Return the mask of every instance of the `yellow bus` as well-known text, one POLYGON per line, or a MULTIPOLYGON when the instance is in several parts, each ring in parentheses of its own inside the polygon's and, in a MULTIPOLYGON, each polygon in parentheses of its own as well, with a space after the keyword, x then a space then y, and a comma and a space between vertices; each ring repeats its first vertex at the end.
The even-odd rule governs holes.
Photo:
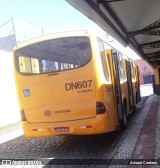
POLYGON ((74 134, 75 135, 83 135, 107 133, 118 129, 127 127, 127 116, 134 111, 135 106, 140 101, 138 74, 138 69, 133 61, 90 32, 85 30, 79 31, 71 31, 52 34, 33 39, 22 43, 15 46, 13 50, 14 64, 15 69, 14 69, 20 112, 24 133, 26 137, 39 137, 74 134))

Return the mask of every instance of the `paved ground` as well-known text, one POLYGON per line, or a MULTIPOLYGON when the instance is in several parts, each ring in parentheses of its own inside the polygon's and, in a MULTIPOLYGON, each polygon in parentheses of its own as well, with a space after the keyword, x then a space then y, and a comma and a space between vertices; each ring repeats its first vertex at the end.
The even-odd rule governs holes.
MULTIPOLYGON (((113 133, 100 135, 86 136, 61 136, 46 138, 40 138, 28 139, 23 136, 23 131, 22 131, 20 123, 6 129, 0 130, 0 158, 5 160, 12 159, 33 159, 38 161, 43 158, 48 160, 41 160, 46 166, 44 167, 49 167, 45 164, 54 163, 54 165, 57 160, 59 165, 54 167, 71 167, 71 162, 77 164, 82 167, 87 167, 83 164, 93 164, 89 167, 107 167, 106 163, 110 162, 112 164, 108 167, 128 167, 125 165, 115 166, 115 160, 124 164, 125 159, 134 159, 139 150, 139 157, 142 156, 143 151, 144 147, 142 141, 151 143, 146 143, 150 149, 147 151, 151 152, 150 158, 160 158, 160 150, 158 144, 159 131, 160 125, 156 130, 156 126, 158 122, 157 112, 159 116, 160 110, 158 111, 159 97, 153 95, 148 98, 142 98, 141 103, 137 106, 137 111, 131 118, 127 130, 123 131, 118 131, 113 133), (147 137, 148 133, 153 134, 152 138, 147 137), (151 124, 150 130, 148 132, 147 129, 151 124), (81 160, 74 160, 76 159, 83 159, 81 160)), ((145 153, 141 159, 146 159, 145 153)))

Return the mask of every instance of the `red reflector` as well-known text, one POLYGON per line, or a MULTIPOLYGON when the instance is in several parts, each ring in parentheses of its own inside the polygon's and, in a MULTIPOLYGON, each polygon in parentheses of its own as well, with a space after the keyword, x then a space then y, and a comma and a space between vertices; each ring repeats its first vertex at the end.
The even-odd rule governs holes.
POLYGON ((92 125, 88 125, 90 126, 86 126, 86 128, 92 128, 92 125))

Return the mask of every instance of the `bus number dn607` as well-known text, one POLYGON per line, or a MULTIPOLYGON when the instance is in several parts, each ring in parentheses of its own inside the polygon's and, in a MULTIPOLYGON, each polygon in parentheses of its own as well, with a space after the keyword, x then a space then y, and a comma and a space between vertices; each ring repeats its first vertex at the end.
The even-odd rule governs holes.
POLYGON ((92 80, 88 80, 84 81, 80 82, 81 81, 77 82, 65 83, 65 89, 68 90, 80 89, 85 88, 90 88, 91 86, 92 80))

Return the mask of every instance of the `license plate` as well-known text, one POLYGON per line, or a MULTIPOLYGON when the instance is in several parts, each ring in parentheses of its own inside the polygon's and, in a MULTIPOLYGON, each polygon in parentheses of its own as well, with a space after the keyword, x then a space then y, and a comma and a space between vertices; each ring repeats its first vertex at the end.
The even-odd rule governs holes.
POLYGON ((56 127, 55 129, 54 127, 54 132, 69 132, 69 127, 56 127))

